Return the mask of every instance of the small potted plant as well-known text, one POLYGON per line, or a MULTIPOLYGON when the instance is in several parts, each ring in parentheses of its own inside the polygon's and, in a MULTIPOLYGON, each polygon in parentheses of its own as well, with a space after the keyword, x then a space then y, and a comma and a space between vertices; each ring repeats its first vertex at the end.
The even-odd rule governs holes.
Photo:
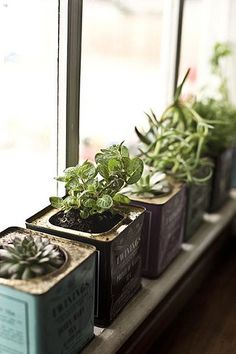
POLYGON ((102 150, 95 157, 95 163, 86 161, 80 165, 66 169, 63 176, 56 179, 65 183, 67 194, 65 198, 51 197, 51 206, 38 213, 26 221, 27 227, 92 244, 97 248, 97 257, 95 323, 102 326, 107 326, 139 289, 141 285, 141 261, 140 244, 144 210, 143 208, 128 205, 130 201, 128 197, 120 193, 121 189, 138 181, 142 175, 143 163, 138 157, 130 158, 128 149, 122 143, 102 150))
MULTIPOLYGON (((137 128, 136 131, 145 148, 140 151, 146 165, 150 166, 153 170, 163 172, 171 179, 171 183, 186 184, 187 203, 185 221, 184 241, 186 241, 195 231, 202 221, 204 212, 206 210, 209 192, 209 183, 207 183, 211 176, 211 162, 206 158, 202 157, 205 139, 210 128, 209 124, 201 117, 196 113, 194 109, 186 102, 181 101, 180 97, 183 85, 188 75, 189 70, 178 87, 173 102, 164 112, 159 120, 152 111, 148 116, 149 122, 149 130, 143 135, 137 128)), ((179 249, 181 244, 179 235, 179 241, 176 245, 175 255, 179 249)), ((183 208, 184 200, 178 209, 181 216, 181 208, 183 208)), ((176 210, 173 203, 172 209, 176 210)), ((173 225, 177 221, 173 219, 173 225)), ((170 242, 172 248, 174 244, 170 242)), ((169 258, 165 255, 164 259, 169 258)), ((178 234, 181 235, 180 230, 178 234)))
POLYGON ((180 150, 174 148, 171 156, 172 162, 165 165, 164 171, 175 179, 186 183, 187 198, 185 224, 184 241, 188 241, 202 222, 204 213, 208 208, 210 200, 211 184, 213 161, 204 155, 207 138, 211 132, 212 127, 209 121, 201 116, 192 106, 191 101, 181 99, 182 90, 191 69, 189 69, 179 86, 177 87, 173 102, 164 112, 160 120, 171 130, 173 129, 182 134, 184 145, 179 143, 180 150))
POLYGON ((210 130, 206 140, 206 145, 205 154, 211 157, 214 161, 215 168, 214 169, 212 190, 209 211, 213 212, 219 209, 228 196, 231 185, 233 147, 236 142, 236 108, 230 103, 227 86, 227 82, 222 65, 222 61, 229 56, 231 52, 227 44, 221 43, 215 43, 214 50, 211 59, 211 71, 218 83, 217 89, 213 90, 210 95, 203 91, 202 98, 198 98, 194 103, 193 107, 202 117, 206 118, 213 128, 210 130))
POLYGON ((127 191, 131 196, 133 205, 141 206, 146 209, 142 233, 142 276, 150 278, 156 278, 163 272, 180 251, 183 237, 183 233, 185 206, 185 186, 180 183, 171 183, 163 173, 151 171, 152 169, 145 168, 144 176, 141 179, 132 189, 127 191))
POLYGON ((136 186, 135 204, 142 205, 146 208, 146 219, 144 224, 146 228, 143 234, 143 275, 150 277, 155 277, 161 274, 179 252, 184 236, 186 241, 195 231, 201 222, 206 206, 206 194, 204 189, 199 195, 195 191, 195 187, 203 189, 204 182, 210 178, 211 170, 209 161, 201 156, 201 152, 208 126, 201 117, 179 99, 186 76, 177 91, 173 104, 169 106, 158 120, 154 113, 148 114, 149 130, 143 134, 136 127, 136 132, 144 147, 140 151, 145 164, 149 167, 149 173, 143 177, 143 185, 139 182, 136 186), (157 183, 158 196, 150 196, 153 190, 150 176, 150 172, 160 175, 162 171, 162 178, 157 183), (194 209, 194 202, 198 205, 199 210, 194 209), (148 199, 144 190, 149 191, 148 199), (163 172, 168 178, 163 179, 163 172), (198 172, 205 169, 203 174, 198 172), (197 199, 192 202, 193 197, 197 199))
POLYGON ((40 354, 77 353, 93 338, 94 307, 95 259, 95 248, 64 239, 17 227, 11 227, 0 233, 0 322, 1 342, 0 347, 4 353, 23 353, 40 354))

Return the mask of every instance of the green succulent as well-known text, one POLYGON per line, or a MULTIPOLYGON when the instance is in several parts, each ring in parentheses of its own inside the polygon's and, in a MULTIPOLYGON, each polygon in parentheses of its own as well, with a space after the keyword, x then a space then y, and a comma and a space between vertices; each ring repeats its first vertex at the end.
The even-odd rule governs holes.
POLYGON ((135 195, 145 197, 152 197, 163 196, 169 194, 172 190, 172 186, 169 182, 164 173, 160 172, 154 172, 150 170, 152 169, 145 170, 143 175, 140 179, 136 184, 132 185, 128 192, 135 195))
POLYGON ((206 148, 206 139, 209 133, 212 128, 208 121, 197 112, 188 101, 181 100, 182 90, 188 76, 190 70, 188 70, 179 86, 177 88, 172 102, 164 111, 158 120, 154 113, 146 114, 149 122, 149 128, 147 132, 141 132, 135 127, 136 133, 143 144, 140 151, 146 165, 150 166, 155 171, 159 171, 181 182, 196 183, 203 183, 211 177, 212 171, 211 162, 202 156, 206 148), (204 171, 204 174, 199 174, 199 170, 204 171))
POLYGON ((211 177, 212 171, 211 162, 202 156, 204 150, 206 137, 208 133, 209 126, 204 122, 202 120, 200 116, 198 124, 194 121, 186 121, 186 125, 182 126, 183 121, 180 122, 178 117, 172 117, 168 116, 168 120, 164 119, 158 120, 153 112, 148 115, 149 125, 149 130, 142 134, 136 127, 136 132, 142 144, 140 152, 145 164, 157 172, 162 172, 171 177, 182 182, 197 183, 203 183, 211 177), (199 169, 203 168, 206 173, 199 178, 199 169))
POLYGON ((40 236, 33 237, 30 235, 22 237, 16 236, 9 242, 6 241, 1 244, 0 253, 0 277, 11 279, 21 279, 25 280, 48 274, 57 269, 64 263, 64 257, 58 246, 51 244, 49 240, 40 236))

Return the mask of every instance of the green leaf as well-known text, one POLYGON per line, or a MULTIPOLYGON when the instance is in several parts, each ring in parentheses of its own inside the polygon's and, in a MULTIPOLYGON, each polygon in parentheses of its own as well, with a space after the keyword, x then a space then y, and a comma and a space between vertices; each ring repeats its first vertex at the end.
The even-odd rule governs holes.
POLYGON ((115 193, 124 187, 125 181, 121 178, 116 178, 110 183, 111 187, 111 188, 115 193))
POLYGON ((94 199, 90 198, 90 199, 85 200, 83 204, 86 208, 92 208, 96 207, 96 201, 94 199))
POLYGON ((178 101, 182 92, 182 89, 185 82, 189 74, 190 70, 190 68, 189 68, 186 73, 181 83, 177 88, 174 96, 174 102, 178 101))
POLYGON ((95 161, 98 165, 98 163, 102 163, 103 161, 103 153, 97 153, 95 156, 95 161))
POLYGON ((85 219, 89 217, 90 215, 88 210, 84 209, 83 209, 81 210, 80 211, 80 217, 83 219, 85 219))
POLYGON ((130 202, 130 198, 122 194, 118 193, 113 197, 113 199, 114 201, 119 204, 129 204, 130 202))
POLYGON ((111 173, 114 172, 118 171, 122 169, 121 162, 119 160, 112 158, 114 159, 109 160, 108 163, 108 168, 111 173))
POLYGON ((69 180, 66 184, 65 186, 67 190, 70 190, 77 191, 81 189, 81 185, 78 179, 72 178, 74 179, 69 180))
POLYGON ((64 176, 59 176, 55 178, 57 181, 61 182, 65 182, 66 181, 66 177, 64 176))
POLYGON ((121 147, 121 153, 122 157, 129 157, 129 151, 127 147, 123 145, 121 147))
POLYGON ((50 197, 49 199, 52 206, 53 207, 57 209, 61 209, 64 205, 64 200, 62 198, 54 196, 50 197))
POLYGON ((152 143, 151 142, 147 137, 146 135, 141 134, 137 128, 135 126, 135 131, 137 135, 141 142, 143 142, 143 143, 148 145, 152 143))
POLYGON ((105 209, 109 209, 111 208, 113 204, 113 200, 110 195, 106 195, 106 194, 104 195, 100 198, 98 198, 97 203, 96 203, 99 208, 105 209))
POLYGON ((130 160, 130 163, 128 167, 127 172, 129 176, 128 181, 127 179, 127 184, 133 184, 135 183, 141 178, 144 166, 143 161, 139 158, 137 157, 130 160))
POLYGON ((100 163, 98 166, 98 172, 106 181, 109 177, 109 172, 108 167, 104 164, 100 163))
POLYGON ((127 170, 128 167, 130 163, 131 159, 128 157, 123 157, 122 159, 125 170, 127 170))
POLYGON ((80 166, 79 170, 79 174, 82 179, 87 180, 88 180, 96 176, 96 169, 94 165, 90 162, 86 161, 80 166))

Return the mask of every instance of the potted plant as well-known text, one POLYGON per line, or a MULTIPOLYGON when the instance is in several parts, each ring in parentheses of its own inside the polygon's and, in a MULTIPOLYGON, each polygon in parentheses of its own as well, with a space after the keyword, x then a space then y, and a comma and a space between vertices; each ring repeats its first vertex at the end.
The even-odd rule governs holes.
POLYGON ((163 272, 180 251, 183 237, 183 233, 185 206, 185 186, 180 183, 175 183, 171 184, 163 173, 153 171, 146 168, 145 173, 140 182, 135 185, 128 192, 131 196, 133 205, 141 206, 145 208, 145 215, 142 233, 142 276, 150 278, 156 278, 163 272))
POLYGON ((194 102, 193 107, 200 115, 208 120, 213 128, 209 133, 206 140, 206 145, 205 154, 211 157, 214 161, 213 187, 212 188, 211 199, 209 211, 213 212, 217 210, 228 197, 231 184, 233 147, 236 141, 236 108, 230 103, 227 86, 227 82, 222 65, 225 58, 229 56, 231 52, 227 44, 221 43, 215 43, 214 50, 211 59, 211 71, 218 84, 216 89, 211 91, 212 94, 204 93, 194 102))
MULTIPOLYGON (((175 181, 186 185, 187 203, 186 209, 184 238, 185 242, 195 231, 202 221, 204 211, 206 210, 209 192, 209 183, 207 182, 211 176, 211 162, 202 156, 202 152, 204 147, 206 137, 210 128, 209 124, 186 102, 181 101, 180 97, 183 85, 188 75, 189 70, 178 87, 173 102, 164 112, 159 120, 152 111, 148 116, 149 122, 149 130, 143 135, 136 127, 136 131, 145 148, 140 151, 146 165, 150 166, 153 170, 163 172, 171 179, 171 184, 175 181)), ((181 242, 179 237, 179 242, 176 246, 175 255, 180 248, 181 242)), ((181 202, 179 211, 183 207, 184 201, 181 202)), ((173 219, 173 225, 176 225, 176 220, 173 219)), ((176 210, 173 202, 172 210, 176 210)), ((172 241, 170 246, 173 247, 172 241)), ((169 228, 172 229, 170 223, 169 228)), ((178 231, 180 236, 180 228, 178 231)))
POLYGON ((0 233, 0 352, 5 353, 55 354, 62 353, 77 353, 93 338, 93 323, 95 268, 95 248, 87 245, 69 241, 64 239, 17 227, 11 227, 0 233))
POLYGON ((95 325, 107 326, 139 289, 141 285, 141 262, 140 243, 144 209, 139 207, 129 206, 130 199, 119 191, 126 186, 135 183, 140 179, 143 169, 143 162, 138 157, 130 158, 128 149, 122 143, 102 150, 95 157, 95 163, 86 161, 80 165, 66 169, 63 176, 56 179, 65 183, 67 193, 66 198, 50 197, 51 205, 26 221, 27 227, 43 231, 94 245, 97 249, 96 297, 95 310, 95 325))
MULTIPOLYGON (((173 104, 169 106, 158 120, 153 112, 148 115, 149 125, 149 130, 143 134, 136 127, 136 132, 144 147, 140 151, 146 165, 156 174, 161 172, 167 176, 167 180, 158 181, 165 187, 158 187, 159 195, 148 197, 144 194, 140 197, 141 193, 145 190, 139 181, 137 185, 135 200, 135 204, 142 205, 146 208, 145 232, 143 234, 143 275, 150 277, 155 277, 161 274, 179 252, 184 237, 186 241, 195 231, 201 222, 206 206, 206 181, 210 178, 211 172, 210 161, 201 156, 202 148, 208 129, 206 122, 184 103, 180 102, 179 96, 186 76, 177 91, 173 104), (167 188, 167 181, 172 187, 167 188), (198 209, 193 208, 197 203, 198 209), (198 193, 194 193, 197 187, 198 193)), ((147 189, 150 180, 149 173, 146 180, 148 184, 144 187, 147 189)))

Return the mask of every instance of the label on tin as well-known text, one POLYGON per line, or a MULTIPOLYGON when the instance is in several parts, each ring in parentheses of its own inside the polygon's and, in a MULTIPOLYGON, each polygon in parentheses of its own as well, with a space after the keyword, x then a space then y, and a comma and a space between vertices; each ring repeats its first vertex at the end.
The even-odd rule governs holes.
POLYGON ((7 296, 0 293, 0 354, 28 354, 27 335, 27 319, 26 304, 23 302, 7 296))
POLYGON ((114 317, 122 308, 140 287, 141 281, 141 255, 140 244, 141 242, 142 216, 132 226, 125 229, 114 242, 111 248, 111 265, 112 309, 111 317, 114 317))
POLYGON ((86 262, 82 263, 76 271, 70 274, 50 293, 50 297, 44 307, 45 315, 45 325, 44 329, 46 338, 50 338, 47 344, 47 350, 45 354, 57 353, 58 354, 77 354, 82 348, 91 338, 93 334, 94 312, 94 280, 95 258, 90 257, 86 262))
POLYGON ((165 204, 163 208, 161 219, 161 229, 160 236, 159 249, 158 266, 160 271, 164 270, 164 269, 170 262, 179 249, 182 241, 183 231, 183 222, 185 203, 185 192, 183 188, 179 193, 178 193, 165 204))

